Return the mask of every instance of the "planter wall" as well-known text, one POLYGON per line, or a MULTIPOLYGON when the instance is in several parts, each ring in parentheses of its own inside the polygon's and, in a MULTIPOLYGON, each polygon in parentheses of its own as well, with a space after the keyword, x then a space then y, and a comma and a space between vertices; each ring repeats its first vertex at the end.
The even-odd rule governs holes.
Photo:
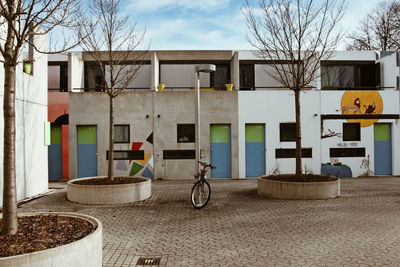
POLYGON ((340 196, 340 178, 334 181, 322 182, 286 182, 270 180, 266 179, 262 177, 258 177, 258 195, 265 196, 270 198, 283 199, 324 199, 335 198, 340 196))
POLYGON ((0 257, 0 267, 19 266, 33 266, 31 267, 68 266, 102 266, 102 225, 100 221, 90 216, 80 214, 68 213, 27 213, 25 214, 19 214, 19 216, 29 216, 42 214, 46 215, 50 214, 63 216, 80 218, 88 221, 96 227, 96 230, 87 236, 77 241, 64 245, 40 251, 8 257, 0 257))
POLYGON ((81 180, 98 178, 100 177, 90 177, 88 178, 80 178, 72 180, 67 183, 67 198, 69 201, 84 204, 119 204, 130 203, 139 201, 147 199, 151 196, 151 180, 147 178, 142 178, 147 180, 142 182, 128 184, 112 185, 82 185, 73 183, 74 181, 81 180))

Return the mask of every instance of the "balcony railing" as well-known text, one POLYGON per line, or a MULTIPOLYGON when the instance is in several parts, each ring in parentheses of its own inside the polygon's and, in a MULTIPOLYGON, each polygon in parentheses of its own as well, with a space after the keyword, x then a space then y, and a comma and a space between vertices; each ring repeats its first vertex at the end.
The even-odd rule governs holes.
POLYGON ((68 89, 66 88, 48 88, 48 91, 51 92, 68 92, 68 89))
POLYGON ((391 87, 375 86, 361 86, 357 87, 322 87, 321 90, 327 91, 331 90, 344 91, 373 91, 389 89, 396 89, 395 87, 391 87))
MULTIPOLYGON (((151 90, 151 88, 147 87, 129 87, 124 89, 125 92, 146 92, 151 90)), ((103 88, 75 88, 72 90, 76 91, 83 92, 103 92, 107 91, 103 88)), ((114 88, 117 90, 120 88, 114 88)))
MULTIPOLYGON (((194 87, 164 87, 164 91, 189 91, 194 90, 194 87)), ((106 90, 103 88, 74 88, 74 91, 83 92, 103 92, 106 90)), ((146 92, 151 91, 151 88, 147 87, 136 87, 132 88, 127 88, 123 91, 128 92, 146 92)), ((227 91, 226 87, 201 87, 200 90, 205 91, 227 91)), ((119 88, 114 88, 117 89, 119 88)))

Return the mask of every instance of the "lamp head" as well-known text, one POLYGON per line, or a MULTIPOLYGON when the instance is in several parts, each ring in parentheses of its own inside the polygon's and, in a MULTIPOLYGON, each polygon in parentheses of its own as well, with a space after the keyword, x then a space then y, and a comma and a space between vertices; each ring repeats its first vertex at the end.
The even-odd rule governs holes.
POLYGON ((196 71, 201 72, 208 72, 206 73, 214 72, 216 70, 216 66, 213 64, 202 64, 198 66, 196 66, 196 71))

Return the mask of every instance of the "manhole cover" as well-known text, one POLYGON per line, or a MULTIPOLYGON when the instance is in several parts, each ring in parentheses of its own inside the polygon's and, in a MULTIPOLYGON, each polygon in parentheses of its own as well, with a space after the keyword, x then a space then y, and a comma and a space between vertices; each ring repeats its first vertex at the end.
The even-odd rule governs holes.
POLYGON ((137 262, 137 265, 144 265, 155 266, 159 266, 161 258, 159 257, 140 257, 137 262))

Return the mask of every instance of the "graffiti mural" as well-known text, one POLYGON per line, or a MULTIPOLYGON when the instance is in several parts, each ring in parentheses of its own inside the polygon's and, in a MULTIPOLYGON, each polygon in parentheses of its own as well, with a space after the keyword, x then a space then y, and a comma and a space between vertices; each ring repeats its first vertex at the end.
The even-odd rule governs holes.
POLYGON ((327 175, 334 176, 340 178, 350 178, 352 177, 352 173, 351 169, 347 165, 343 165, 339 163, 335 164, 327 163, 321 165, 321 174, 323 175, 327 175))
POLYGON ((126 175, 133 176, 139 176, 154 179, 153 170, 153 132, 146 138, 145 142, 133 142, 131 146, 131 151, 135 151, 144 150, 144 159, 140 160, 118 160, 115 164, 115 169, 122 173, 126 175))
MULTIPOLYGON (((341 109, 336 111, 341 111, 345 115, 363 115, 378 114, 382 114, 383 110, 383 103, 382 98, 378 91, 346 91, 343 95, 341 101, 341 109)), ((361 127, 369 127, 374 123, 378 121, 378 119, 347 119, 348 122, 359 123, 361 127)))

